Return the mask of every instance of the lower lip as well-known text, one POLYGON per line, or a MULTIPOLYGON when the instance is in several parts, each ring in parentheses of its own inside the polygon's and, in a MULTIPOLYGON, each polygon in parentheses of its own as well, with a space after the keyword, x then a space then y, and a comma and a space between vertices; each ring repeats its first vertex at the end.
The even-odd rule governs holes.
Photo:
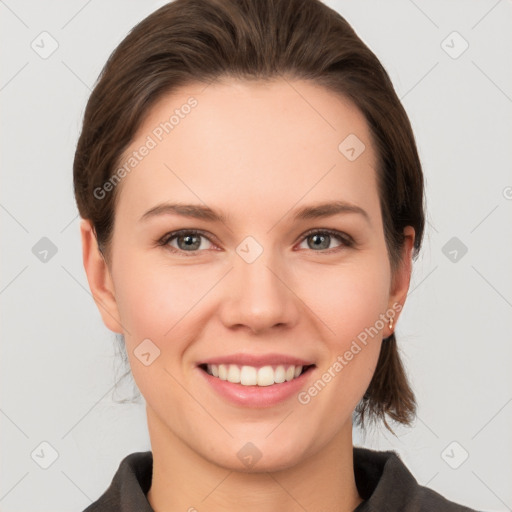
POLYGON ((297 394, 303 388, 316 367, 311 367, 305 372, 298 377, 285 382, 268 386, 245 386, 241 384, 229 382, 213 376, 209 374, 201 368, 197 367, 199 371, 216 392, 224 398, 236 405, 241 406, 258 408, 271 407, 287 400, 292 396, 297 394))

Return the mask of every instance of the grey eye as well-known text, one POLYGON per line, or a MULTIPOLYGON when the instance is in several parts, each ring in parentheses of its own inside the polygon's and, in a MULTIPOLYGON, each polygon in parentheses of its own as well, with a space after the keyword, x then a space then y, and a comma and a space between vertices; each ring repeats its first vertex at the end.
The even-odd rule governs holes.
POLYGON ((306 234, 302 243, 307 242, 307 247, 300 247, 302 248, 306 248, 320 251, 335 248, 330 246, 332 241, 337 239, 338 241, 337 247, 344 245, 349 245, 347 241, 340 235, 326 231, 317 231, 312 233, 306 234))

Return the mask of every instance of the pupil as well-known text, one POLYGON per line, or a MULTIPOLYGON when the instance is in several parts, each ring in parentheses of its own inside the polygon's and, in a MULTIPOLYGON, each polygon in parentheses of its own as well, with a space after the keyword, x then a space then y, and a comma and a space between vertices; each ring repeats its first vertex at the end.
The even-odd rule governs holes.
POLYGON ((193 248, 197 249, 199 244, 198 243, 199 237, 195 236, 197 235, 194 235, 190 236, 185 236, 181 237, 185 240, 186 247, 189 248, 193 247, 193 248), (194 244, 194 239, 196 239, 196 241, 194 244))
POLYGON ((328 244, 325 243, 329 238, 330 237, 317 234, 316 234, 312 236, 315 240, 313 243, 315 247, 319 247, 323 244, 322 248, 327 248, 328 244), (319 243, 316 242, 319 241, 319 243))

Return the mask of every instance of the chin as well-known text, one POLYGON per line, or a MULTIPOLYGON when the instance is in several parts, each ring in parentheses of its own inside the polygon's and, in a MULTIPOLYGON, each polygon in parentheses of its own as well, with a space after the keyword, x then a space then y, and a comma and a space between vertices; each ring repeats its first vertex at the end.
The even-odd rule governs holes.
POLYGON ((217 445, 213 451, 211 446, 206 448, 202 454, 199 450, 199 455, 206 459, 211 463, 231 471, 247 473, 259 473, 281 471, 295 466, 308 456, 305 449, 308 445, 307 439, 294 439, 288 436, 286 444, 279 439, 265 439, 266 434, 258 438, 257 436, 226 440, 221 446, 217 445))
POLYGON ((228 470, 244 473, 252 473, 256 474, 261 473, 274 472, 286 470, 295 466, 301 462, 302 453, 281 453, 277 452, 269 453, 267 450, 264 454, 261 450, 259 454, 254 456, 251 462, 246 455, 240 459, 237 453, 234 458, 231 453, 227 454, 219 460, 209 460, 213 463, 228 470))

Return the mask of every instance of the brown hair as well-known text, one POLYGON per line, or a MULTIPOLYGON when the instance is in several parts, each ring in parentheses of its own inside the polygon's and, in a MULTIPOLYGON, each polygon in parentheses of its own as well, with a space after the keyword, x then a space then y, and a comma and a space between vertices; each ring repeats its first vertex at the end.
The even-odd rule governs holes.
MULTIPOLYGON (((88 101, 74 160, 74 190, 80 216, 92 222, 100 250, 109 263, 116 199, 119 187, 100 198, 95 192, 111 179, 125 150, 152 107, 161 98, 186 83, 211 82, 228 76, 244 80, 269 80, 285 75, 295 79, 309 80, 351 100, 364 115, 369 126, 378 161, 377 178, 386 242, 392 270, 397 269, 404 240, 403 229, 410 224, 415 230, 414 259, 420 249, 424 228, 424 198, 422 170, 410 122, 387 73, 375 55, 362 41, 342 16, 318 0, 176 0, 163 6, 136 25, 110 56, 104 67, 88 101)), ((394 333, 383 342, 375 373, 365 394, 356 409, 356 421, 362 425, 366 416, 373 420, 381 418, 389 429, 385 415, 400 423, 410 424, 416 413, 416 402, 400 359, 394 333)))

